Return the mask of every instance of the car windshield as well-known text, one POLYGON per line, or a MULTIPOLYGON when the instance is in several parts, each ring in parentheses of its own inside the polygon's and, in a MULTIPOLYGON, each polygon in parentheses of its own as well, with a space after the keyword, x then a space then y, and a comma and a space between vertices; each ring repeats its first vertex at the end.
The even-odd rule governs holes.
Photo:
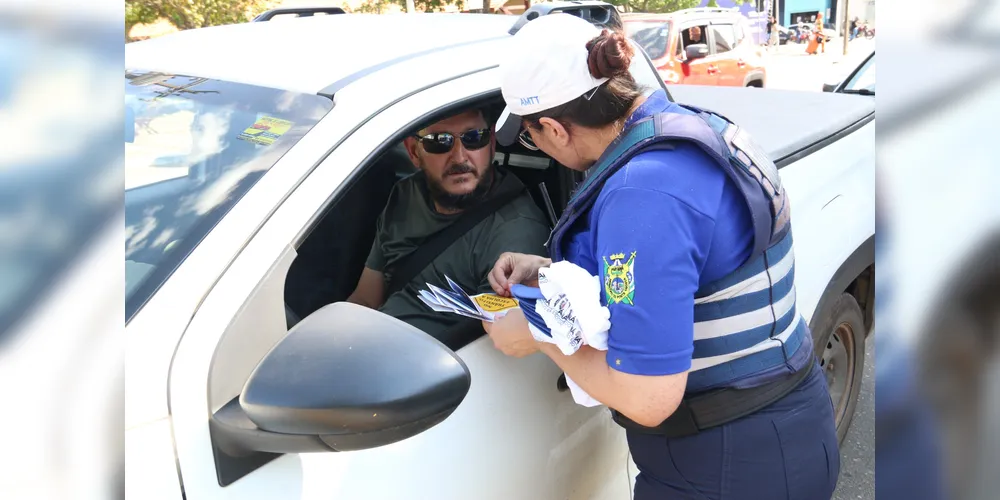
POLYGON ((844 86, 844 92, 856 92, 864 90, 868 91, 875 92, 876 78, 875 56, 874 53, 844 86))
POLYGON ((323 97, 224 81, 151 72, 125 70, 125 218, 126 323, 132 317, 224 215, 278 159, 333 107, 332 101, 323 97))
POLYGON ((650 59, 658 59, 667 54, 670 29, 670 22, 656 21, 631 21, 625 23, 626 33, 631 38, 645 50, 650 59))

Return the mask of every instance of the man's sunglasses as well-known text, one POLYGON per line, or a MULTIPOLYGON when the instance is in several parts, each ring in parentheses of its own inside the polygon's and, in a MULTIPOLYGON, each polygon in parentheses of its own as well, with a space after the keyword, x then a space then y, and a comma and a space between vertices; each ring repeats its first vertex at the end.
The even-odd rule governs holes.
MULTIPOLYGON (((450 152, 453 148, 455 144, 455 135, 447 132, 442 132, 423 135, 414 135, 419 140, 425 151, 431 154, 442 154, 450 152)), ((463 146, 468 150, 478 150, 488 145, 491 139, 491 132, 489 128, 482 128, 480 129, 474 129, 464 132, 458 136, 463 146)))

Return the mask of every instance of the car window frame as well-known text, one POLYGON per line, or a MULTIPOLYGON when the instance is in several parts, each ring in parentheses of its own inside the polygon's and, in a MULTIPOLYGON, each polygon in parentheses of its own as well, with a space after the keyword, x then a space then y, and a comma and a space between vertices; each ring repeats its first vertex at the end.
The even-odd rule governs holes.
POLYGON ((714 22, 709 25, 711 32, 713 54, 726 54, 735 50, 738 43, 736 40, 735 27, 735 22, 727 20, 723 21, 714 22), (722 51, 718 51, 718 42, 716 39, 716 30, 715 28, 720 26, 727 26, 732 36, 732 42, 730 45, 729 49, 722 51))
POLYGON ((835 91, 835 93, 842 93, 847 90, 850 90, 848 86, 856 81, 857 77, 867 70, 870 64, 874 64, 875 56, 875 52, 874 49, 870 55, 861 63, 855 67, 853 71, 842 81, 835 91))
POLYGON ((676 35, 678 45, 682 47, 681 57, 682 57, 681 61, 687 63, 686 55, 684 43, 684 31, 696 26, 702 28, 704 43, 709 47, 709 56, 714 55, 714 41, 710 40, 710 32, 711 22, 707 20, 694 20, 683 23, 678 23, 676 35))

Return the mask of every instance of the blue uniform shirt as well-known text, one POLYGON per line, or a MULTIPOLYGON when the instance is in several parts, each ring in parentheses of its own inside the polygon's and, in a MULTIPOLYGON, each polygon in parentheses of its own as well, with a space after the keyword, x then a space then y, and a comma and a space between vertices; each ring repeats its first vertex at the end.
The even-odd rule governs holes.
MULTIPOLYGON (((563 253, 566 259, 601 277, 603 303, 609 307, 611 314, 607 359, 608 365, 622 372, 643 375, 664 375, 680 373, 690 369, 693 350, 694 296, 700 286, 714 281, 735 270, 748 259, 753 247, 753 229, 749 209, 737 187, 706 153, 692 144, 677 144, 673 149, 645 152, 637 155, 608 179, 588 213, 582 215, 564 239, 563 253), (621 271, 621 263, 632 271, 634 278, 629 289, 615 288, 614 277, 608 281, 608 266, 621 271)), ((643 117, 662 112, 693 113, 667 100, 665 93, 661 90, 650 95, 628 120, 626 126, 643 117)))

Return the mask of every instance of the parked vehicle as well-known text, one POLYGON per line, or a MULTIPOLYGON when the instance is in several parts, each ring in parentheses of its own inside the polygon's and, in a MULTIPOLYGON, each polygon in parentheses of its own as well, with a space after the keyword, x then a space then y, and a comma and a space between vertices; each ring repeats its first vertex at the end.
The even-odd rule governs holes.
MULTIPOLYGON (((446 345, 377 311, 342 302, 356 283, 372 240, 376 219, 407 156, 398 150, 401 140, 421 125, 471 106, 502 109, 497 61, 512 48, 510 33, 542 11, 535 5, 522 17, 481 15, 377 16, 338 15, 191 30, 125 46, 126 127, 126 205, 126 336, 125 481, 129 496, 180 500, 381 498, 490 499, 555 498, 627 499, 630 491, 625 435, 603 408, 577 406, 560 380, 561 371, 542 354, 516 360, 499 353, 481 330, 446 345), (346 46, 353 47, 317 61, 315 51, 346 46), (302 300, 305 292, 322 294, 324 308, 302 300)), ((874 258, 874 100, 856 96, 666 84, 650 58, 636 57, 630 72, 643 85, 665 88, 677 102, 711 108, 745 127, 777 165, 794 213, 796 258, 795 285, 799 312, 808 320, 831 387, 841 440, 853 416, 865 362, 864 340, 872 325, 874 258), (792 123, 782 119, 808 108, 813 119, 792 123)), ((582 175, 556 165, 555 160, 517 144, 497 150, 497 160, 530 187, 539 204, 559 214, 582 175)), ((603 9, 610 24, 618 12, 601 2, 544 3, 545 9, 589 16, 603 9)), ((91 287, 78 299, 96 301, 121 291, 91 287)))
POLYGON ((751 87, 764 87, 766 82, 766 71, 760 48, 752 39, 746 18, 737 10, 716 8, 697 8, 662 14, 626 14, 622 16, 627 34, 645 50, 665 83, 751 87), (702 37, 698 40, 692 39, 692 32, 696 27, 702 37))

